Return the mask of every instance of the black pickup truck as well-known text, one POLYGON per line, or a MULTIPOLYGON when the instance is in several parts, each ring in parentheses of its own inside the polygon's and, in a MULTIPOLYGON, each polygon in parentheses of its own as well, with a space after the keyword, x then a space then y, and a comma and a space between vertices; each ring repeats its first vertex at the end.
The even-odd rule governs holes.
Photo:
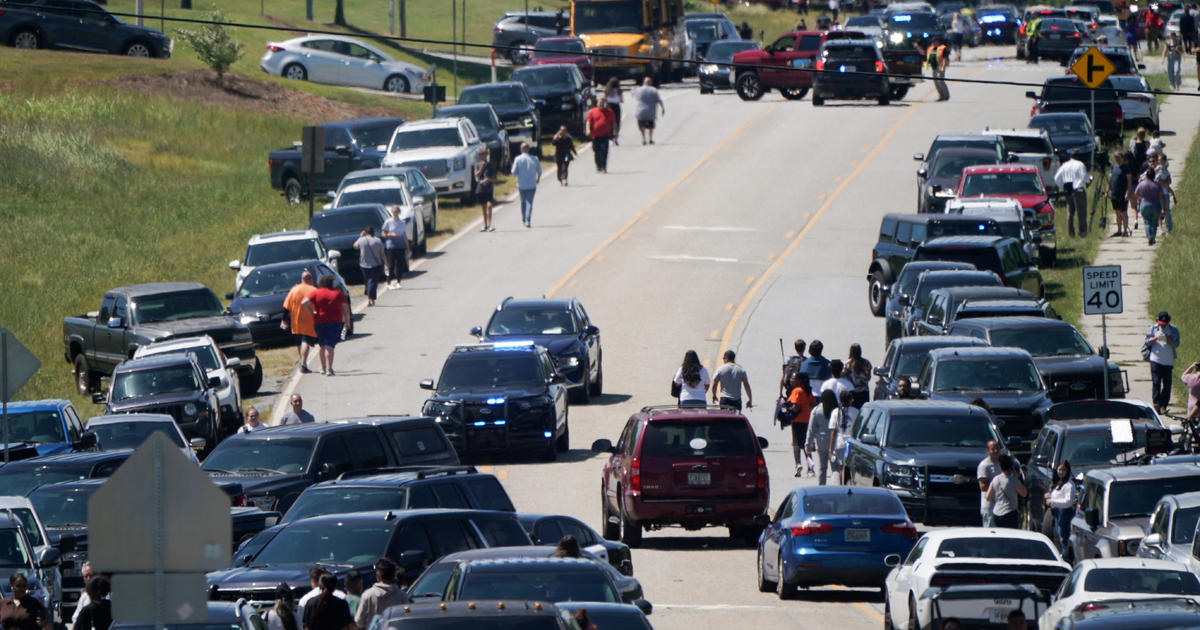
POLYGON ((1068 113, 1081 112, 1088 116, 1097 134, 1106 141, 1120 139, 1124 123, 1124 115, 1119 102, 1120 92, 1114 89, 1110 81, 1106 80, 1097 88, 1090 90, 1075 76, 1049 77, 1045 82, 1040 95, 1032 91, 1026 92, 1026 96, 1035 100, 1030 115, 1053 113, 1068 113))
POLYGON ((169 282, 134 285, 112 289, 104 294, 98 311, 64 318, 62 328, 65 360, 72 365, 77 388, 85 396, 98 389, 100 375, 110 375, 118 364, 132 356, 139 346, 171 338, 210 335, 226 356, 240 359, 239 378, 242 394, 254 394, 262 383, 262 369, 256 356, 250 331, 246 326, 230 316, 214 292, 198 282, 169 282))
MULTIPOLYGON (((403 123, 402 118, 382 118, 354 119, 327 122, 317 126, 324 129, 324 162, 323 171, 314 177, 312 190, 317 196, 336 189, 344 176, 352 171, 379 167, 387 151, 395 129, 403 123)), ((301 174, 301 148, 298 140, 292 147, 279 149, 269 153, 269 174, 272 188, 280 190, 289 204, 297 204, 307 197, 309 189, 307 177, 301 174)))

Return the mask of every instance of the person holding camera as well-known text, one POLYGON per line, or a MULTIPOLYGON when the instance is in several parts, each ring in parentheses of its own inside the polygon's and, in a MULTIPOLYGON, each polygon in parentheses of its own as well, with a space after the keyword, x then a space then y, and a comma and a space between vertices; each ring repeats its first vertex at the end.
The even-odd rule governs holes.
POLYGON ((1180 343, 1180 334, 1177 328, 1170 324, 1171 318, 1167 311, 1162 311, 1157 315, 1155 324, 1150 327, 1146 333, 1142 350, 1144 358, 1150 363, 1152 382, 1152 401, 1157 412, 1165 415, 1171 396, 1171 380, 1176 350, 1180 343))

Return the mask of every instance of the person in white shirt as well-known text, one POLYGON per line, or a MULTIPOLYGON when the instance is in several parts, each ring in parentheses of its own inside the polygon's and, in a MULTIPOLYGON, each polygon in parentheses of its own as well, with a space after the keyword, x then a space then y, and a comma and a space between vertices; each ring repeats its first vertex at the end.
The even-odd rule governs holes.
POLYGON ((817 471, 818 484, 822 486, 826 485, 829 465, 830 450, 830 426, 838 407, 837 399, 832 390, 827 390, 821 394, 819 398, 820 404, 816 405, 811 412, 807 429, 806 444, 806 450, 817 459, 817 471))
POLYGON ((844 365, 841 360, 835 359, 829 362, 829 370, 832 377, 823 381, 817 395, 818 396, 828 390, 833 391, 836 397, 840 400, 842 392, 853 392, 853 385, 849 379, 844 377, 844 365))
POLYGON ((302 626, 301 614, 297 609, 294 595, 286 583, 282 583, 275 588, 276 601, 273 607, 263 612, 261 616, 267 625, 267 630, 300 630, 302 626))
POLYGON ((688 350, 679 369, 674 376, 672 382, 672 394, 678 398, 679 407, 706 407, 706 394, 711 383, 711 379, 707 370, 700 362, 698 355, 695 350, 688 350))
MULTIPOLYGON (((81 593, 71 620, 73 628, 78 621, 81 612, 91 601, 90 597, 85 590, 81 593)), ((83 564, 81 570, 81 575, 85 585, 91 580, 95 573, 90 561, 83 564)))
POLYGON ((1086 215, 1087 203, 1086 188, 1090 178, 1087 172, 1087 168, 1079 158, 1078 152, 1072 152, 1067 162, 1063 163, 1055 174, 1054 181, 1060 189, 1067 192, 1069 205, 1068 230, 1071 237, 1076 237, 1076 222, 1078 225, 1078 234, 1081 238, 1087 234, 1087 219, 1086 215))
POLYGON ((830 446, 830 463, 835 475, 835 483, 842 483, 842 472, 846 455, 847 441, 852 426, 859 414, 859 410, 853 406, 853 395, 851 391, 843 391, 839 396, 839 407, 833 411, 832 416, 829 420, 830 446))
POLYGON ((1076 488, 1072 475, 1071 466, 1067 460, 1061 460, 1055 469, 1051 485, 1044 499, 1046 506, 1052 510, 1054 522, 1054 531, 1057 533, 1061 551, 1065 552, 1068 546, 1070 531, 1070 523, 1075 513, 1076 503, 1076 488))
POLYGON ((237 431, 237 433, 250 433, 267 428, 260 420, 260 416, 258 410, 253 406, 249 406, 244 413, 245 422, 237 431))

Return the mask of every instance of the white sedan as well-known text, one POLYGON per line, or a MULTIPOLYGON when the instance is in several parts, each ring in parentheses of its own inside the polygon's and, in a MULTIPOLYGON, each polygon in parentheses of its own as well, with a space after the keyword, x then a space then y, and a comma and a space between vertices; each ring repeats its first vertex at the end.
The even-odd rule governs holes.
POLYGON ((1076 611, 1102 606, 1105 600, 1152 599, 1168 597, 1188 597, 1200 603, 1200 580, 1183 564, 1162 560, 1129 557, 1084 560, 1076 566, 1057 592, 1054 602, 1038 620, 1039 630, 1055 630, 1063 619, 1076 611))
MULTIPOLYGON (((1057 589, 1070 568, 1047 537, 1039 533, 1003 528, 956 528, 925 533, 907 557, 889 573, 885 580, 885 627, 910 628, 931 626, 933 613, 930 599, 926 595, 927 589, 954 584, 1030 584, 1047 591, 1057 589)), ((994 623, 1006 623, 1007 615, 1019 605, 1013 600, 998 600, 942 602, 941 609, 942 619, 975 619, 983 616, 994 623)), ((1024 613, 1030 617, 1033 613, 1031 605, 1024 613)))
POLYGON ((268 42, 266 52, 260 61, 262 71, 288 78, 335 85, 370 88, 399 93, 420 93, 429 84, 430 76, 426 71, 412 64, 395 60, 373 46, 352 38, 330 35, 310 35, 280 42, 268 42))

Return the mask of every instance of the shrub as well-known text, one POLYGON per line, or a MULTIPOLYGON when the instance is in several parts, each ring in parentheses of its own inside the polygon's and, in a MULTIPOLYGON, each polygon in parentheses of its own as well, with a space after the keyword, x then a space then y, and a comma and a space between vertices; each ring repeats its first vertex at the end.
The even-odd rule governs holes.
POLYGON ((223 84, 223 75, 242 55, 243 50, 241 43, 234 41, 224 25, 230 23, 219 10, 214 10, 211 15, 211 23, 203 25, 196 31, 179 30, 177 34, 196 51, 198 58, 216 73, 219 84, 223 84))

